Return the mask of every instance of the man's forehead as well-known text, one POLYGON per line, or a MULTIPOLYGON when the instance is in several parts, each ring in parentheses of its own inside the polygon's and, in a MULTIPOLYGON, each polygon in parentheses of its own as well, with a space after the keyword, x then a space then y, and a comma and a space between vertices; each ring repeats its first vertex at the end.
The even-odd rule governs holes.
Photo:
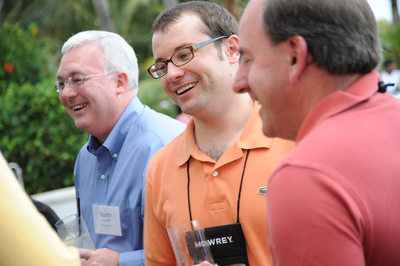
POLYGON ((262 18, 262 13, 263 13, 266 1, 267 0, 251 0, 246 7, 240 20, 240 25, 244 23, 245 23, 257 20, 262 18))
MULTIPOLYGON (((201 19, 194 15, 190 14, 186 14, 176 21, 172 23, 166 28, 162 31, 157 31, 153 33, 152 42, 154 56, 158 57, 157 53, 167 50, 170 52, 176 49, 184 46, 191 45, 195 43, 207 40, 208 36, 205 32, 204 28, 205 26, 201 19)), ((169 55, 161 55, 164 56, 171 56, 169 55)))
POLYGON ((163 36, 174 35, 174 38, 178 38, 182 35, 196 35, 201 33, 205 26, 203 22, 197 15, 189 13, 188 13, 181 16, 175 21, 169 23, 167 27, 165 27, 162 31, 158 31, 153 34, 153 40, 155 36, 163 36))
POLYGON ((104 57, 103 50, 100 44, 90 41, 92 42, 84 42, 83 44, 73 48, 69 50, 62 56, 57 73, 57 77, 60 76, 69 76, 75 73, 81 74, 86 72, 82 69, 90 68, 88 70, 92 71, 99 70, 101 71, 104 67, 104 57))
POLYGON ((240 20, 239 27, 239 35, 241 40, 240 43, 244 41, 243 39, 249 38, 250 35, 253 39, 255 37, 253 36, 262 26, 262 16, 265 2, 267 1, 263 0, 251 0, 247 6, 246 7, 242 16, 240 20))

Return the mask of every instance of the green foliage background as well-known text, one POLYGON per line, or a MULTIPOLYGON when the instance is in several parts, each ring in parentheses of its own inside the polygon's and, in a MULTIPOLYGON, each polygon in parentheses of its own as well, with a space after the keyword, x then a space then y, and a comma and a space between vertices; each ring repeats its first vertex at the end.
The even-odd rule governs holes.
MULTIPOLYGON (((69 37, 82 30, 99 29, 99 24, 93 8, 91 0, 65 0, 61 2, 54 0, 20 0, 8 1, 0 0, 0 144, 0 148, 7 160, 17 162, 23 170, 23 178, 27 192, 31 194, 73 185, 73 168, 76 155, 82 145, 86 142, 88 135, 75 127, 74 123, 59 102, 53 83, 60 59, 60 48, 69 37), (13 65, 11 73, 6 72, 5 63, 13 65)), ((145 70, 153 60, 151 46, 151 22, 164 8, 161 0, 119 0, 109 1, 112 18, 119 34, 124 37, 137 53, 140 70, 140 82, 139 97, 143 103, 156 110, 174 117, 176 113, 175 106, 161 88, 160 81, 149 78, 145 70)), ((394 58, 400 67, 400 28, 386 21, 379 21, 379 31, 385 58, 394 58)), ((244 7, 248 0, 214 0, 223 5, 236 2, 240 8, 244 7)))
POLYGON ((19 84, 22 84, 26 82, 36 83, 43 79, 45 75, 47 66, 46 65, 46 58, 38 50, 39 47, 45 49, 46 47, 46 39, 39 40, 34 34, 37 30, 36 24, 30 24, 26 30, 16 25, 8 23, 4 23, 1 28, 0 35, 0 53, 2 56, 2 64, 9 61, 14 67, 13 73, 6 73, 2 67, 0 70, 0 80, 3 81, 3 86, 13 81, 19 84))
POLYGON ((400 25, 394 25, 385 20, 382 20, 378 22, 378 28, 382 47, 383 55, 383 59, 387 59, 390 58, 395 60, 397 64, 398 67, 400 67, 400 25))
POLYGON ((45 79, 41 82, 34 84, 27 83, 21 84, 10 82, 7 88, 2 93, 0 99, 1 112, 0 117, 0 146, 6 158, 10 161, 17 162, 23 170, 25 187, 28 193, 32 193, 54 189, 74 184, 72 171, 75 157, 80 148, 87 139, 87 135, 76 128, 73 121, 68 116, 63 107, 59 102, 55 91, 49 88, 53 80, 45 79))

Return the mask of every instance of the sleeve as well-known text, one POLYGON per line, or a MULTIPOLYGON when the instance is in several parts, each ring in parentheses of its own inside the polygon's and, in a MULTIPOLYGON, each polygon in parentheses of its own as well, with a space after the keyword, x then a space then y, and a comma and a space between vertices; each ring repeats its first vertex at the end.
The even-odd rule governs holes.
POLYGON ((341 183, 327 175, 313 169, 290 166, 284 166, 271 177, 267 197, 268 204, 267 225, 269 237, 269 242, 274 266, 305 265, 311 266, 316 265, 332 266, 341 265, 364 266, 363 241, 363 223, 359 200, 345 183, 341 183))
POLYGON ((144 253, 143 249, 141 250, 140 250, 125 252, 120 253, 119 258, 119 266, 140 266, 144 265, 144 253))
POLYGON ((67 265, 80 265, 80 260, 78 250, 72 247, 68 247, 63 244, 56 233, 50 226, 42 215, 41 216, 27 195, 17 181, 7 163, 0 153, 0 214, 2 218, 0 221, 0 233, 2 240, 0 241, 1 259, 1 264, 8 265, 58 265, 62 266, 67 265))
POLYGON ((150 266, 175 265, 176 261, 174 255, 165 226, 157 215, 157 211, 163 208, 159 206, 160 202, 159 197, 160 189, 156 190, 153 186, 153 178, 152 173, 155 167, 157 167, 155 161, 154 163, 150 162, 149 169, 147 175, 146 186, 144 232, 145 265, 150 266))

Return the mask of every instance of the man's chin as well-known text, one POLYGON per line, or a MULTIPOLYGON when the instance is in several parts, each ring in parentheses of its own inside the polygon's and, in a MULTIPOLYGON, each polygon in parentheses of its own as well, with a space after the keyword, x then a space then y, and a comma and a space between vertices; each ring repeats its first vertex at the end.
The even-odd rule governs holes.
POLYGON ((87 123, 83 123, 85 122, 79 120, 75 120, 75 126, 80 129, 87 132, 87 127, 88 127, 87 123))

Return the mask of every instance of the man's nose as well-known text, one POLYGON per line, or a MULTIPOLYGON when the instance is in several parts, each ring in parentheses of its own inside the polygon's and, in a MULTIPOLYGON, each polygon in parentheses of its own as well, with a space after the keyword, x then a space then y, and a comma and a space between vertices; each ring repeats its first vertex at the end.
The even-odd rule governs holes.
POLYGON ((166 76, 167 76, 168 81, 174 82, 175 81, 184 75, 185 71, 184 72, 184 68, 175 66, 175 65, 170 62, 168 65, 168 68, 166 76))
POLYGON ((247 73, 243 68, 239 67, 239 68, 234 79, 233 86, 233 88, 234 92, 239 93, 244 93, 249 92, 249 88, 250 89, 248 84, 247 73))

